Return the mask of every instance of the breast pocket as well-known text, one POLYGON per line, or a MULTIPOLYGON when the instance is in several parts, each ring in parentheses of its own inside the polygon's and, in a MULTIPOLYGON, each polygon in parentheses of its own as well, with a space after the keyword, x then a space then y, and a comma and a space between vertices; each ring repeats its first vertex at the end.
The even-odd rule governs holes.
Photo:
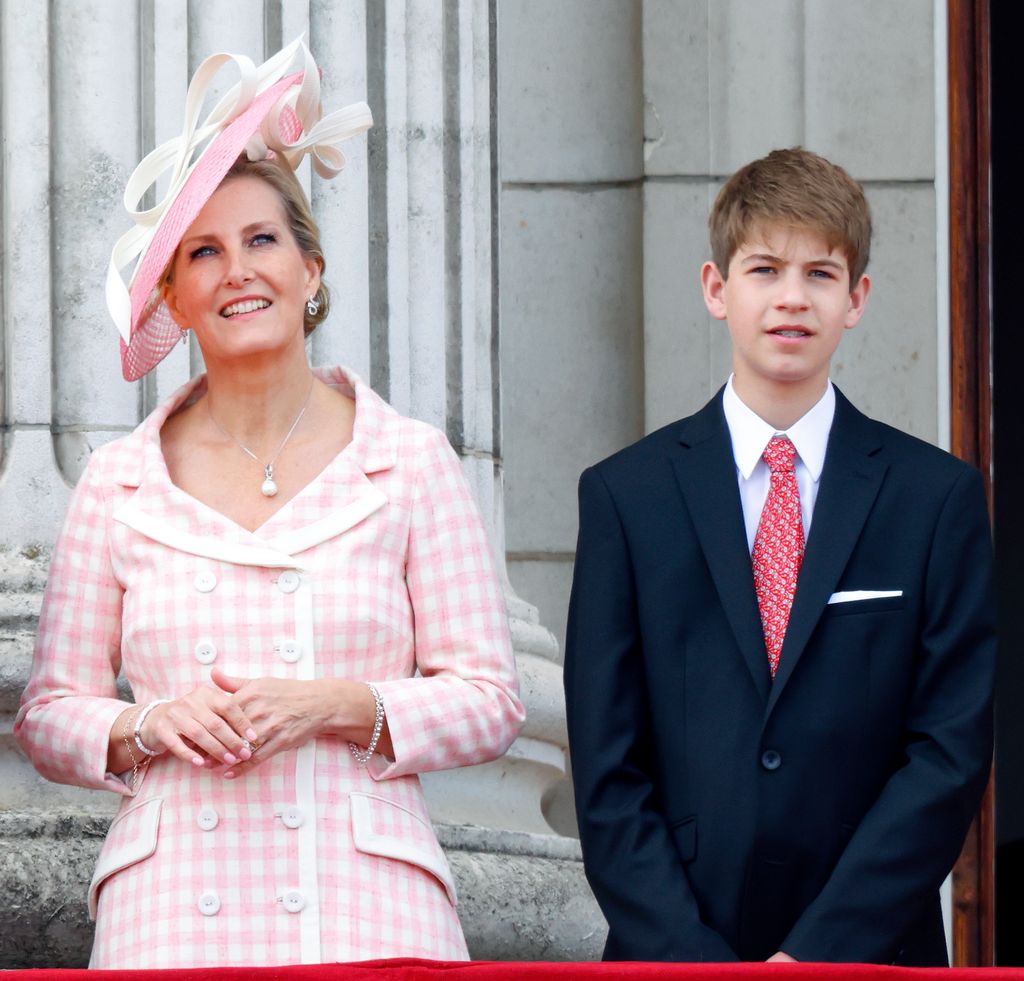
POLYGON ((441 883, 452 906, 457 904, 456 889, 450 867, 428 820, 401 805, 380 796, 353 792, 350 796, 351 819, 354 844, 357 850, 365 854, 383 857, 409 863, 427 871, 441 883))
POLYGON ((826 616, 831 617, 879 613, 897 611, 904 607, 904 596, 893 596, 829 603, 826 608, 826 616))
POLYGON ((99 891, 105 881, 115 874, 150 857, 156 850, 162 804, 162 798, 150 798, 125 808, 112 822, 90 883, 88 895, 88 909, 90 918, 95 919, 97 910, 99 891))

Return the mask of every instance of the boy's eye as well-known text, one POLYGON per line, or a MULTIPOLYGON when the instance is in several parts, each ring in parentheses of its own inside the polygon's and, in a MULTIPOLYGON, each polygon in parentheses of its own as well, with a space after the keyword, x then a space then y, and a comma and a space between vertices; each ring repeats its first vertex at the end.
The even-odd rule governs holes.
POLYGON ((834 278, 832 273, 830 271, 823 269, 815 269, 810 271, 810 276, 814 278, 830 279, 834 278))
POLYGON ((774 267, 768 266, 759 266, 751 268, 750 272, 757 274, 767 274, 774 273, 775 270, 774 267))

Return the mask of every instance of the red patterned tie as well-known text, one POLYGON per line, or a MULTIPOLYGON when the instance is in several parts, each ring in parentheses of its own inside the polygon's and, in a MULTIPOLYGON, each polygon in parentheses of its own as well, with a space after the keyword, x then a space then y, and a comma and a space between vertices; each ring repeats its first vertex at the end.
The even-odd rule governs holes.
POLYGON ((796 450, 789 438, 776 436, 770 440, 762 456, 770 469, 770 487, 754 540, 752 559, 755 587, 764 633, 771 675, 775 676, 787 626, 805 546, 799 494, 794 468, 796 450))

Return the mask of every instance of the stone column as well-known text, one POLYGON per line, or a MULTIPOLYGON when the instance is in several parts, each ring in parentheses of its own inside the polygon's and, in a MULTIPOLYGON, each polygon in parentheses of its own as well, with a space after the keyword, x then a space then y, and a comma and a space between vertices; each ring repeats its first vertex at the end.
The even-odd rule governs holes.
MULTIPOLYGON (((203 56, 218 50, 243 51, 258 61, 304 30, 323 70, 327 108, 365 97, 377 120, 369 138, 346 149, 350 165, 337 181, 311 184, 313 207, 322 228, 336 311, 310 342, 313 362, 349 364, 398 409, 441 426, 457 449, 490 527, 503 576, 504 532, 494 237, 493 0, 445 0, 435 3, 351 0, 252 3, 256 16, 240 17, 236 0, 124 4, 110 0, 54 0, 49 6, 0 0, 0 80, 3 146, 1 348, 0 569, 0 775, 5 791, 0 818, 0 877, 9 900, 0 912, 0 967, 82 965, 92 936, 83 905, 91 866, 116 800, 46 783, 32 771, 13 742, 10 728, 27 675, 48 554, 72 488, 93 448, 132 429, 154 405, 201 366, 197 351, 178 347, 145 382, 130 386, 120 379, 116 333, 105 311, 102 285, 110 247, 125 225, 119 197, 140 152, 178 132, 186 80, 203 56)), ((510 959, 588 957, 596 953, 601 922, 581 876, 577 842, 552 835, 543 804, 565 775, 565 740, 556 644, 531 607, 508 590, 510 613, 529 720, 523 734, 501 762, 428 777, 430 806, 459 881, 463 920, 474 956, 510 959)))

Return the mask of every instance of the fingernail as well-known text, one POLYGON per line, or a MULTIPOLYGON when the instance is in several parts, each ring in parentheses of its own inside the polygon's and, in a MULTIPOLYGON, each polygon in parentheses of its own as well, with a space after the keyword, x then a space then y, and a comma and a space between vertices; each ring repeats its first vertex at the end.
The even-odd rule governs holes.
POLYGON ((235 778, 236 776, 235 772, 231 771, 226 771, 223 775, 225 779, 230 780, 235 778))
POLYGON ((204 765, 204 759, 199 756, 195 756, 191 759, 194 766, 201 767, 204 765))
POLYGON ((229 765, 232 765, 238 762, 238 758, 230 753, 225 753, 223 758, 225 763, 229 765))
POLYGON ((245 738, 250 741, 255 741, 257 738, 257 734, 255 730, 250 728, 245 731, 245 738))
POLYGON ((243 747, 239 753, 240 758, 244 761, 250 759, 252 755, 251 750, 243 747))

